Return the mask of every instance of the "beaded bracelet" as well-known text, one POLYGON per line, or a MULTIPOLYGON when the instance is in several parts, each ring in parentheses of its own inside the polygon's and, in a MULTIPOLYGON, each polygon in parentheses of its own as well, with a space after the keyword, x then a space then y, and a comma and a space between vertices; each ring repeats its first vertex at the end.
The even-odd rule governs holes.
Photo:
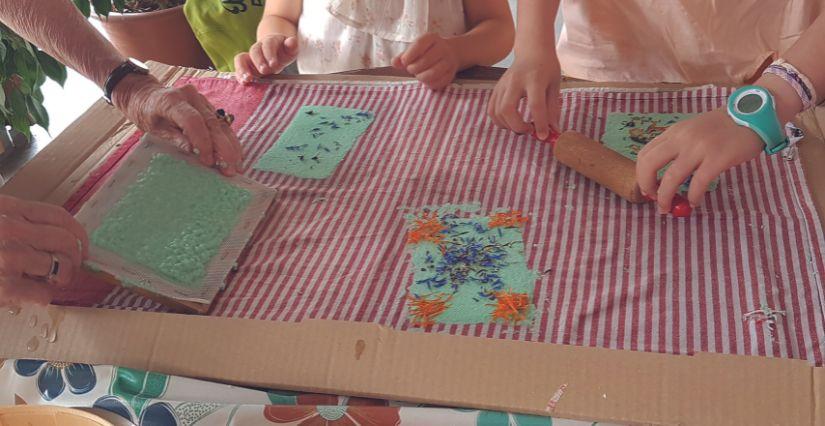
POLYGON ((794 88, 801 100, 803 105, 803 110, 810 109, 817 105, 817 95, 813 85, 807 76, 797 70, 793 65, 782 59, 779 59, 770 65, 764 70, 763 74, 773 74, 781 78, 794 88))

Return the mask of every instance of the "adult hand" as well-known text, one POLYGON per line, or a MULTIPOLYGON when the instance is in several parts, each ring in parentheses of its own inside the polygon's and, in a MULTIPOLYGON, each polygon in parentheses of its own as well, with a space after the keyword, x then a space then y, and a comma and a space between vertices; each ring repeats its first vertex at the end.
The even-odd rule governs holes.
POLYGON ((561 75, 559 62, 554 54, 537 53, 524 56, 517 56, 513 64, 505 73, 496 85, 488 105, 488 114, 497 126, 509 129, 521 134, 530 132, 531 128, 529 124, 522 119, 522 114, 518 111, 520 99, 527 97, 527 107, 538 138, 544 140, 548 138, 551 132, 559 133, 559 121, 560 115, 559 92, 561 75))
POLYGON ((142 130, 173 142, 180 148, 198 156, 203 165, 218 167, 223 174, 231 177, 241 169, 242 148, 234 132, 227 123, 216 116, 216 109, 191 85, 175 88, 165 87, 152 77, 132 74, 123 79, 113 91, 113 103, 133 122, 142 130))
POLYGON ((718 109, 675 124, 649 143, 639 152, 636 168, 637 179, 642 193, 656 200, 661 214, 669 212, 672 200, 680 185, 693 174, 687 197, 692 207, 700 205, 710 183, 724 171, 758 156, 764 147, 763 142, 753 131, 735 124, 724 109, 718 109), (671 162, 660 182, 657 182, 657 172, 671 162))
POLYGON ((234 58, 236 78, 242 84, 249 83, 253 77, 260 77, 279 73, 296 59, 298 52, 298 39, 293 36, 288 37, 280 34, 275 34, 268 36, 252 45, 249 52, 240 53, 234 58))
POLYGON ((434 33, 429 33, 420 37, 408 47, 404 53, 393 58, 392 65, 395 69, 403 70, 414 76, 432 90, 442 90, 452 82, 460 67, 459 55, 447 40, 434 33))
POLYGON ((68 212, 59 207, 43 203, 29 202, 11 197, 0 195, 0 305, 18 305, 22 302, 50 303, 52 290, 65 288, 71 285, 87 253, 89 244, 85 230, 68 212), (56 274, 52 277, 53 260, 57 260, 59 266, 56 274))

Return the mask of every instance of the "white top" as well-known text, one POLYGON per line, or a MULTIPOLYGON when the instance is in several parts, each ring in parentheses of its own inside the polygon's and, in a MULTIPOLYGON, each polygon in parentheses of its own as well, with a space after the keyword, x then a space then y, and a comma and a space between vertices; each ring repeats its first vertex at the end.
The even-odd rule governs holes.
POLYGON ((388 66, 393 58, 402 53, 417 39, 426 33, 433 32, 445 37, 460 35, 466 32, 465 18, 462 0, 309 0, 303 2, 303 8, 298 27, 300 48, 296 63, 301 74, 319 74, 388 66))

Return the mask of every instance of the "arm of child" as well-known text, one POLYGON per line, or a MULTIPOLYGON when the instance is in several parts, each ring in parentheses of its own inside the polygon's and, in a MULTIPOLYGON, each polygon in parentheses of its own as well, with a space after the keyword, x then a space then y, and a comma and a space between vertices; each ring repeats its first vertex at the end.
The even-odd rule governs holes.
POLYGON ((561 0, 520 0, 518 4, 518 23, 514 51, 515 57, 513 65, 507 70, 495 87, 488 106, 488 113, 496 125, 521 133, 528 133, 532 126, 523 120, 518 108, 521 98, 527 97, 527 105, 537 137, 543 140, 547 138, 551 131, 559 133, 560 106, 558 100, 561 75, 560 67, 555 48, 554 20, 561 0))
POLYGON ((419 38, 402 54, 393 59, 392 63, 395 68, 405 70, 434 90, 440 90, 450 84, 458 71, 477 65, 491 65, 506 57, 512 47, 514 34, 514 27, 507 0, 464 0, 465 19, 470 29, 467 33, 455 37, 443 38, 431 32, 419 38))
MULTIPOLYGON (((679 123, 669 128, 640 151, 637 163, 637 180, 643 193, 657 200, 660 214, 670 210, 672 200, 682 182, 693 175, 687 197, 694 208, 702 202, 708 185, 725 170, 757 157, 764 149, 763 141, 751 130, 738 125, 729 117, 725 107, 679 123), (661 181, 657 183, 657 171, 672 162, 661 181)), ((820 15, 812 25, 782 57, 809 78, 817 93, 825 95, 825 57, 821 54, 825 48, 825 15, 820 15)), ((765 74, 755 84, 763 87, 772 93, 778 118, 783 124, 791 120, 803 109, 802 102, 794 89, 777 75, 765 74)))
POLYGON ((240 53, 235 58, 235 68, 236 78, 242 83, 248 83, 254 77, 260 77, 279 73, 296 59, 298 52, 297 27, 302 10, 302 0, 267 0, 265 7, 264 14, 258 27, 257 34, 257 42, 250 48, 249 52, 240 53))

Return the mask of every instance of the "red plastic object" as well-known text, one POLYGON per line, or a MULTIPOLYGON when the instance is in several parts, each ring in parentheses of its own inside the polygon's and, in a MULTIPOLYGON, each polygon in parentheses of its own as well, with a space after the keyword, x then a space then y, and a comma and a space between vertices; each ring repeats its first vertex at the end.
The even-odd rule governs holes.
POLYGON ((675 217, 688 217, 692 214, 692 209, 688 200, 681 196, 677 194, 674 198, 672 203, 671 210, 671 215, 675 217))
POLYGON ((560 134, 559 133, 551 132, 550 133, 547 139, 541 139, 538 137, 534 126, 531 123, 531 133, 534 138, 540 140, 540 141, 550 143, 553 147, 560 136, 560 134))
MULTIPOLYGON (((692 213, 692 209, 688 200, 682 196, 676 193, 672 201, 670 214, 674 217, 689 217, 692 213)), ((649 196, 644 196, 651 201, 655 201, 655 199, 649 196)))

